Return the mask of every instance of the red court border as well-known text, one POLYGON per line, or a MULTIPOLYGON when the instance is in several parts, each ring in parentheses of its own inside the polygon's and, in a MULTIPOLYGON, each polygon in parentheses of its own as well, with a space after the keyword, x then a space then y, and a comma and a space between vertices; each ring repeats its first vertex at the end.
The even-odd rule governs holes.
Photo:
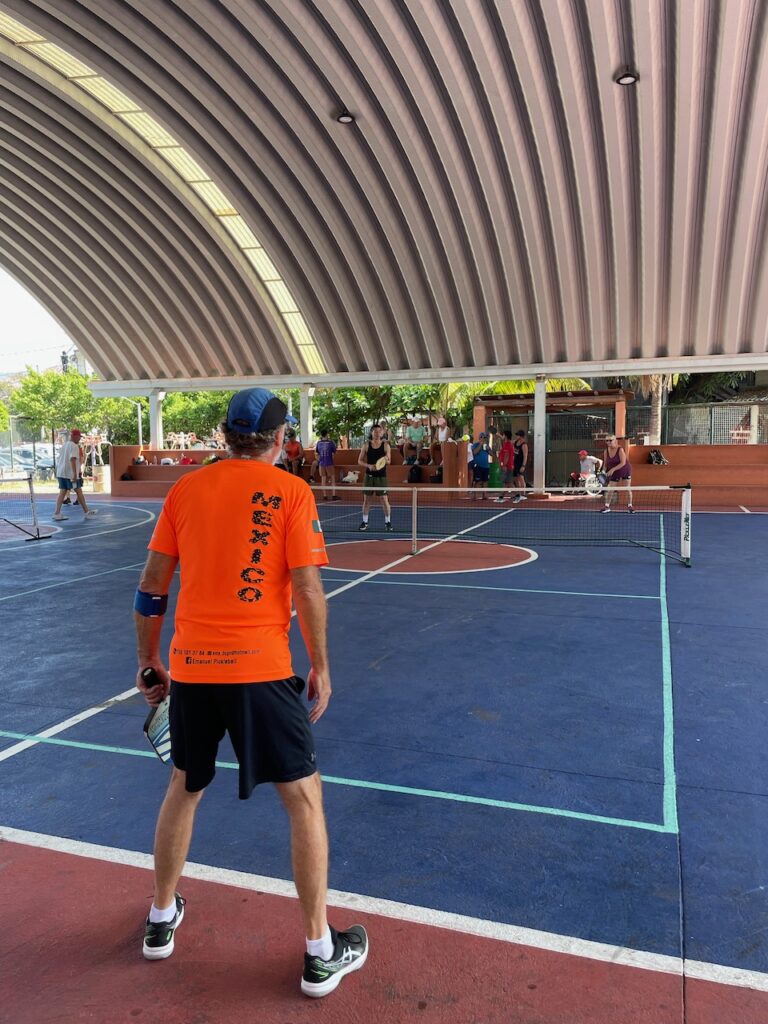
POLYGON ((498 544, 494 542, 464 539, 454 539, 435 542, 402 563, 386 568, 391 563, 410 554, 411 543, 409 539, 393 538, 362 538, 354 540, 336 542, 325 545, 330 558, 336 549, 362 545, 367 546, 367 551, 360 552, 362 559, 367 554, 377 553, 381 557, 376 559, 380 564, 355 564, 354 550, 350 551, 350 564, 341 566, 331 564, 324 566, 324 570, 369 573, 380 575, 407 575, 460 574, 511 569, 528 564, 538 559, 538 554, 531 549, 515 545, 498 544), (476 549, 472 554, 477 563, 468 568, 454 568, 450 566, 462 563, 451 557, 450 552, 468 555, 467 544, 485 548, 484 555, 508 559, 497 564, 480 564, 482 559, 476 549), (510 553, 526 556, 509 562, 510 553), (413 564, 420 565, 417 569, 404 568, 413 564))

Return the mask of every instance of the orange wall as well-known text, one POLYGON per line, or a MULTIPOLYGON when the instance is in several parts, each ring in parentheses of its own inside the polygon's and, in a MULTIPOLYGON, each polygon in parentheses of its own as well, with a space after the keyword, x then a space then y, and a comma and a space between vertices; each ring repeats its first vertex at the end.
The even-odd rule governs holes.
POLYGON ((628 456, 632 467, 632 482, 638 486, 653 485, 684 485, 690 483, 693 489, 693 507, 720 505, 744 505, 768 503, 768 445, 675 445, 641 446, 629 446, 628 456), (647 459, 652 448, 659 448, 669 461, 668 466, 651 465, 647 459))
MULTIPOLYGON (((160 466, 160 460, 164 457, 179 458, 182 452, 178 450, 144 450, 143 455, 150 461, 148 465, 134 465, 133 461, 142 451, 138 445, 128 446, 112 446, 110 454, 111 474, 111 492, 113 496, 124 498, 164 498, 176 480, 190 472, 194 472, 200 466, 160 466), (128 482, 119 479, 127 470, 134 478, 128 482), (159 465, 151 464, 156 456, 159 465)), ((358 465, 359 449, 338 449, 334 457, 336 469, 345 472, 352 470, 360 473, 359 483, 363 480, 363 468, 358 465)), ((406 485, 410 467, 403 464, 402 456, 398 449, 392 447, 392 462, 387 475, 389 484, 393 486, 406 485)), ((443 458, 445 463, 443 486, 457 486, 457 444, 446 444, 443 458)), ((431 479, 438 466, 421 466, 421 483, 436 485, 431 479)), ((314 448, 307 447, 305 451, 305 465, 302 471, 303 478, 307 479, 314 456, 314 448)), ((205 449, 184 452, 201 463, 206 456, 223 452, 205 449)))

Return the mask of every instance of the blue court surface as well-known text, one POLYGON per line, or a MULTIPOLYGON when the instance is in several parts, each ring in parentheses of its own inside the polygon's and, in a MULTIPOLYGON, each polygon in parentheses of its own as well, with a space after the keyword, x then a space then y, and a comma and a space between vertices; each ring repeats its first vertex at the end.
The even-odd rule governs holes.
MULTIPOLYGON (((672 958, 694 965, 692 974, 768 991, 768 793, 765 768, 768 515, 696 514, 691 569, 649 550, 528 544, 538 557, 507 569, 421 572, 417 555, 403 573, 326 568, 334 697, 315 729, 332 847, 331 889, 488 922, 561 937, 672 958)), ((135 669, 131 603, 159 502, 128 504, 104 500, 94 521, 69 520, 49 541, 0 543, 3 687, 0 693, 0 826, 12 841, 15 830, 148 854, 168 772, 150 752, 140 729, 147 709, 132 689, 135 669)), ((199 814, 190 859, 198 864, 289 880, 288 823, 272 790, 257 791, 249 805, 238 802, 233 752, 222 745, 219 771, 199 814)), ((298 629, 292 630, 296 672, 308 669, 298 629)), ((355 545, 376 546, 385 536, 374 528, 355 545)))

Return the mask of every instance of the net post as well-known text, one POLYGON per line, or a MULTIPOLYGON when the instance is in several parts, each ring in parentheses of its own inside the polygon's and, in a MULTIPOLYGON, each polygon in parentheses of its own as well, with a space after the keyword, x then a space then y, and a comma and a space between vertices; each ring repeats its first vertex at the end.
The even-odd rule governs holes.
POLYGON ((38 517, 37 513, 36 498, 34 489, 33 478, 31 474, 29 474, 27 479, 30 495, 30 500, 32 516, 32 522, 36 537, 39 539, 40 535, 40 530, 38 517))
POLYGON ((691 567, 691 543, 692 521, 692 494, 690 482, 685 488, 682 495, 680 551, 683 562, 687 567, 691 567))
POLYGON ((414 555, 418 553, 418 537, 417 532, 418 510, 418 493, 416 487, 413 486, 411 500, 412 535, 411 542, 411 554, 414 555))

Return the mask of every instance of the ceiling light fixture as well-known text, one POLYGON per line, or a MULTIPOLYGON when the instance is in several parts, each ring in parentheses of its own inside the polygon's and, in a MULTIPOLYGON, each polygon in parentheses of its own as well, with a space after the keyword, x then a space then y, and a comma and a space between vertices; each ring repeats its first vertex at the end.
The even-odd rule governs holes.
POLYGON ((346 125, 354 123, 355 119, 352 113, 350 113, 345 107, 336 115, 336 120, 340 123, 346 125))
POLYGON ((639 73, 629 65, 626 65, 614 78, 615 83, 624 86, 628 86, 636 84, 639 80, 639 73))

